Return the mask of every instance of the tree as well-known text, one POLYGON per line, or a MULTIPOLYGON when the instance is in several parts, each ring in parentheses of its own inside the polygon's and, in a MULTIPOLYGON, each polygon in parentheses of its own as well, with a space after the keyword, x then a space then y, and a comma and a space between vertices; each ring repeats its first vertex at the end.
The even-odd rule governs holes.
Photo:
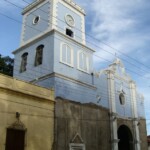
POLYGON ((1 53, 0 55, 0 73, 2 73, 6 75, 13 76, 13 71, 14 59, 12 59, 12 58, 8 56, 2 57, 1 53))

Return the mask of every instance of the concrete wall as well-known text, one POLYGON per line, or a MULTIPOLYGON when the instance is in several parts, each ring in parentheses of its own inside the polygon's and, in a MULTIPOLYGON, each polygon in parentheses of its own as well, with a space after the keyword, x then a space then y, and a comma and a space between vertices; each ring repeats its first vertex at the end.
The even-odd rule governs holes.
POLYGON ((140 136, 141 146, 141 150, 147 150, 148 145, 147 142, 147 135, 146 124, 146 120, 144 119, 142 119, 138 122, 140 122, 139 127, 140 136))
POLYGON ((52 146, 53 142, 53 138, 54 132, 53 133, 54 123, 54 91, 46 89, 33 85, 2 75, 0 75, 0 129, 0 148, 1 150, 5 150, 6 138, 6 134, 7 128, 13 126, 11 125, 17 121, 16 116, 16 112, 20 112, 20 121, 23 123, 26 130, 25 137, 25 150, 50 150, 52 146))
POLYGON ((100 150, 98 149, 105 150, 110 150, 110 130, 109 119, 108 110, 102 107, 98 106, 94 104, 83 104, 75 102, 68 101, 66 100, 62 100, 58 97, 56 101, 55 118, 55 141, 54 145, 55 145, 54 149, 57 150, 68 150, 69 148, 69 143, 71 143, 72 142, 75 135, 78 134, 83 141, 84 145, 85 143, 86 150, 100 150))

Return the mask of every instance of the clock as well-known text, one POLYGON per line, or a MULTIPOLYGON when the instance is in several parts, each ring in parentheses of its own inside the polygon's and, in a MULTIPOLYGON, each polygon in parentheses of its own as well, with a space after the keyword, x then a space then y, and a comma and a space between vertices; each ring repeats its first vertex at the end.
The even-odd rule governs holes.
POLYGON ((75 25, 74 18, 70 15, 66 15, 65 18, 67 24, 72 27, 75 25))

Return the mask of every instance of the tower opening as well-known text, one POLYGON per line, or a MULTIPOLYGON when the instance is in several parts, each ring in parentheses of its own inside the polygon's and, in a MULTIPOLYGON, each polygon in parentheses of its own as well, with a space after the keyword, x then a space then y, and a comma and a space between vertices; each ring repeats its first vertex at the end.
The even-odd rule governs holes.
POLYGON ((75 36, 74 35, 72 30, 68 29, 66 29, 66 35, 70 36, 71 37, 75 36))

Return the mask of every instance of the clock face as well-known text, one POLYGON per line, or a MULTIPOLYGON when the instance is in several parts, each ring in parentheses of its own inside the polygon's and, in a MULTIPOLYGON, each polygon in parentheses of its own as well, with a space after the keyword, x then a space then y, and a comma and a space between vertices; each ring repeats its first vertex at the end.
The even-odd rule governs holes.
POLYGON ((74 23, 74 18, 70 15, 66 15, 65 19, 67 24, 72 27, 73 27, 75 22, 74 23))

